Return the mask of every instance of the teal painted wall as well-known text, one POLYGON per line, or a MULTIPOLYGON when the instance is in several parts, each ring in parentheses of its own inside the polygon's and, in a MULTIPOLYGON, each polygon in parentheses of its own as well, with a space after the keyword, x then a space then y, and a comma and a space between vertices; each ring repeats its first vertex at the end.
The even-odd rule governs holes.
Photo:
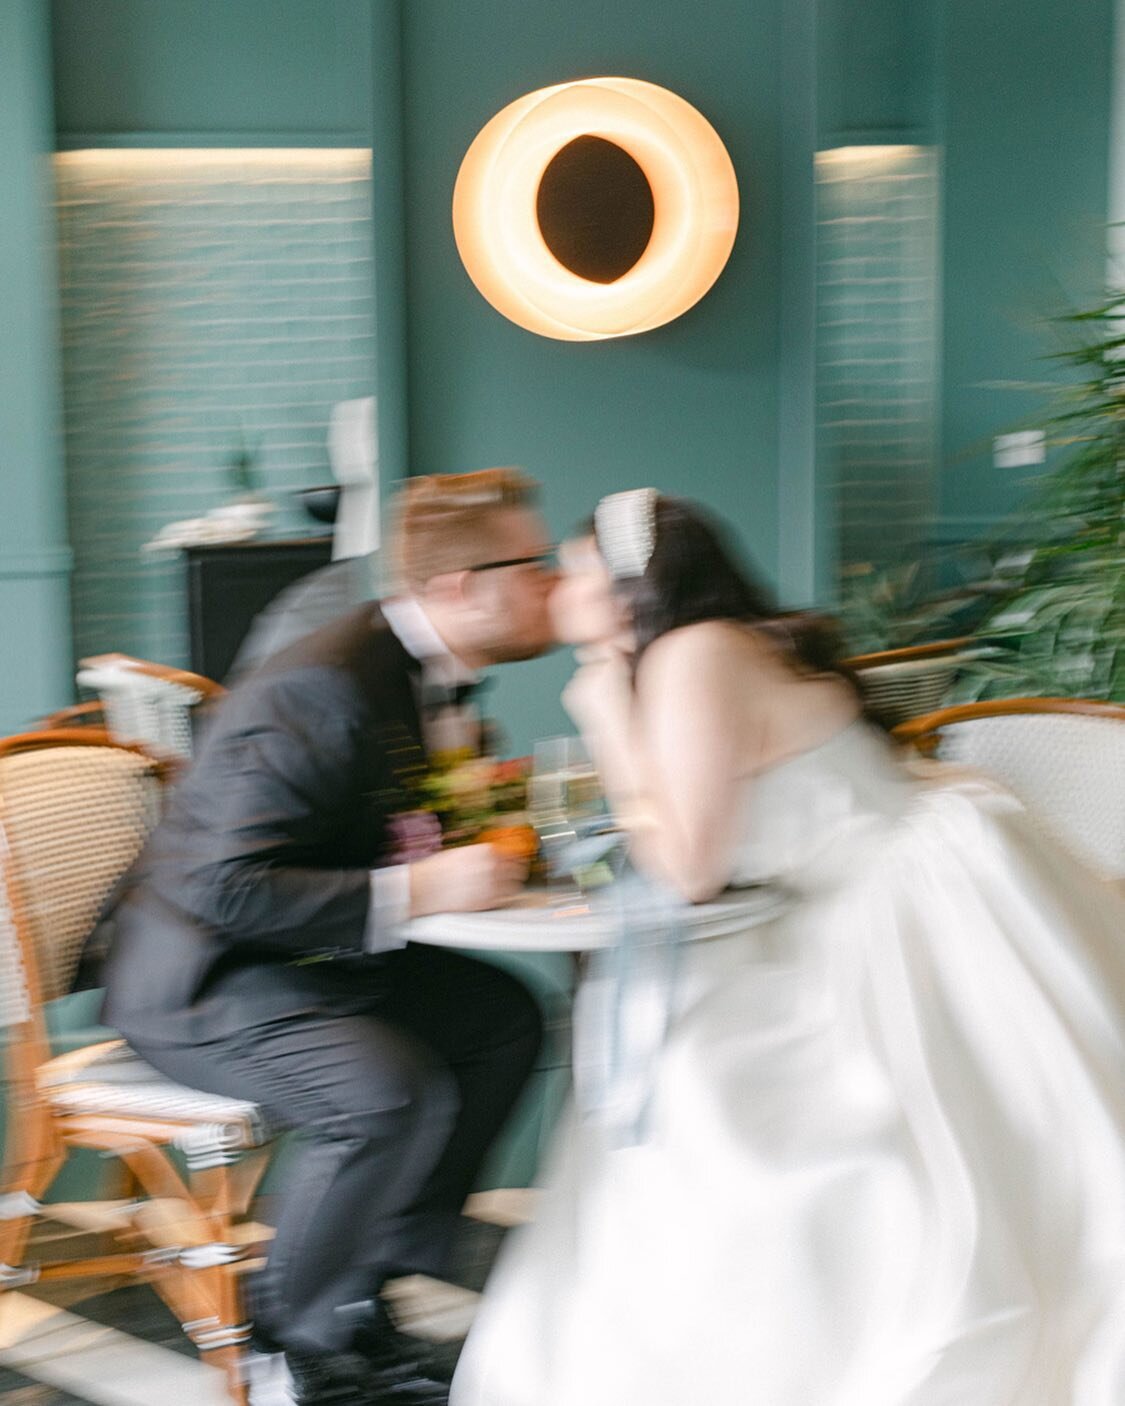
POLYGON ((1114 23, 1112 0, 947 0, 941 8, 940 56, 941 132, 944 149, 942 467, 939 534, 955 538, 974 533, 1013 509, 1024 494, 1028 469, 995 469, 991 457, 991 439, 1036 414, 1044 399, 1042 392, 999 388, 997 383, 1044 382, 1051 374, 1044 357, 1057 348, 1046 319, 1099 296, 1105 273, 1105 233, 1114 23))
POLYGON ((0 731, 12 731, 67 700, 69 693, 68 552, 63 479, 53 215, 49 155, 52 145, 48 12, 41 0, 6 0, 0 10, 0 222, 0 494, 0 731))
MULTIPOLYGON (((588 515, 600 494, 645 483, 703 499, 732 518, 767 577, 778 571, 781 260, 781 0, 723 0, 701 7, 663 5, 658 18, 643 0, 575 0, 564 6, 529 5, 519 0, 487 0, 467 6, 452 0, 432 0, 404 8, 404 58, 410 449, 413 472, 464 470, 494 464, 521 464, 543 481, 550 520, 560 533, 588 515), (728 267, 707 297, 678 321, 641 337, 572 345, 537 337, 509 323, 479 296, 457 258, 449 206, 459 163, 476 132, 496 111, 523 93, 562 79, 621 73, 668 86, 699 107, 725 141, 737 171, 742 197, 742 226, 728 267)), ((558 658, 501 672, 498 712, 516 721, 517 744, 564 726, 557 695, 568 664, 558 658)))
POLYGON ((314 144, 316 138, 363 137, 370 131, 372 112, 372 0, 145 0, 52 0, 57 126, 61 134, 228 135, 275 145, 278 134, 293 134, 301 144, 314 144))
POLYGON ((817 0, 818 32, 818 124, 822 147, 851 144, 926 142, 932 134, 935 102, 934 28, 937 0, 817 0))
MULTIPOLYGON (((385 475, 519 460, 544 477, 552 519, 561 530, 606 488, 647 480, 698 494, 731 513, 763 568, 797 600, 828 579, 831 501, 812 475, 813 327, 812 154, 818 144, 933 133, 944 160, 940 533, 955 536, 1018 502, 1022 475, 996 472, 980 446, 1034 406, 1037 398, 997 389, 993 383, 1038 377, 1041 314, 1087 295, 1100 281, 1109 116, 1111 0, 910 3, 906 0, 728 0, 696 10, 631 1, 611 7, 584 0, 557 9, 505 0, 459 5, 450 0, 97 0, 53 0, 56 120, 65 135, 101 130, 109 140, 326 143, 342 131, 374 130, 377 382, 386 437, 385 475), (730 266, 709 298, 677 323, 641 338, 590 346, 549 343, 510 326, 481 301, 458 263, 449 226, 449 199, 459 159, 480 124, 513 96, 561 77, 616 70, 640 74, 685 93, 714 121, 734 156, 743 189, 744 223, 730 266)), ((552 699, 566 664, 557 658, 500 690, 539 729, 561 723, 552 699)), ((16 590, 45 598, 64 578, 29 588, 25 577, 16 590)), ((23 172, 7 188, 29 189, 23 172)))
MULTIPOLYGON (((939 296, 935 304, 937 509, 930 537, 954 543, 981 534, 1019 507, 1033 470, 995 468, 990 444, 995 435, 1034 421, 1053 371, 1045 358, 1058 346, 1048 319, 1099 297, 1104 275, 1114 18, 1112 0, 988 0, 874 0, 861 6, 846 0, 818 0, 818 132, 821 147, 870 143, 921 142, 938 152, 941 190, 938 230, 939 296)), ((867 264, 863 277, 893 278, 893 267, 867 264)), ((830 519, 847 519, 849 507, 838 500, 830 519)), ((822 501, 832 497, 831 487, 821 484, 822 501)))
MULTIPOLYGON (((544 479, 551 518, 561 530, 605 490, 647 481, 702 497, 732 516, 764 572, 799 600, 813 577, 822 599, 830 580, 836 506, 831 486, 810 472, 813 360, 809 353, 809 300, 816 270, 809 234, 812 131, 816 146, 919 141, 938 148, 940 194, 936 287, 929 288, 928 422, 916 428, 936 461, 937 537, 962 538, 1017 506, 1026 474, 992 468, 989 441, 1041 402, 999 383, 1043 378, 1044 316, 1095 294, 1102 278, 1110 106, 1112 0, 995 0, 919 0, 815 0, 815 7, 759 2, 691 8, 628 3, 606 8, 585 0, 555 11, 502 0, 465 6, 434 0, 404 7, 410 460, 416 473, 518 461, 544 479), (577 347, 536 338, 506 323, 478 297, 457 261, 447 211, 458 162, 479 125, 514 96, 562 78, 614 71, 641 75, 682 92, 710 117, 727 143, 739 173, 747 213, 731 265, 707 299, 679 322, 641 338, 577 347)), ((505 675, 498 698, 520 722, 518 740, 565 724, 554 699, 568 662, 557 659, 505 675)))
POLYGON ((370 61, 372 68, 372 157, 375 329, 375 384, 380 485, 384 498, 409 471, 409 437, 407 389, 403 110, 402 89, 402 25, 400 4, 374 0, 370 61))
POLYGON ((783 391, 779 397, 778 460, 784 467, 778 486, 778 557, 777 586, 781 599, 793 607, 809 605, 822 598, 834 571, 832 534, 827 530, 833 508, 817 466, 816 409, 817 307, 816 302, 816 201, 812 177, 817 147, 818 99, 817 66, 818 0, 791 0, 781 8, 779 90, 784 96, 779 115, 780 167, 780 228, 786 233, 781 242, 778 374, 783 391))

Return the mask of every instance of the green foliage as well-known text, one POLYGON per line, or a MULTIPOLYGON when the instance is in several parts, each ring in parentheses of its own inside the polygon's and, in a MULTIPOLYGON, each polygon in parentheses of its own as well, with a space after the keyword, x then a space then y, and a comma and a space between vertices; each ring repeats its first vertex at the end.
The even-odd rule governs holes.
POLYGON ((1057 406, 1044 422, 1049 446, 1062 455, 1037 486, 1007 545, 1022 565, 1016 579, 977 630, 985 649, 960 677, 952 701, 1023 695, 1069 695, 1125 702, 1125 296, 1123 292, 1092 310, 1061 319, 1071 345, 1056 358, 1076 378, 1057 392, 1057 406))
POLYGON ((238 444, 227 463, 228 477, 232 491, 239 495, 255 494, 259 489, 260 485, 256 467, 260 449, 260 439, 254 442, 248 438, 244 429, 239 434, 238 444))
POLYGON ((836 612, 848 655, 860 655, 937 641, 965 632, 957 618, 967 599, 964 590, 935 594, 927 588, 929 573, 923 561, 915 560, 880 569, 868 564, 849 567, 842 577, 839 608, 836 612))

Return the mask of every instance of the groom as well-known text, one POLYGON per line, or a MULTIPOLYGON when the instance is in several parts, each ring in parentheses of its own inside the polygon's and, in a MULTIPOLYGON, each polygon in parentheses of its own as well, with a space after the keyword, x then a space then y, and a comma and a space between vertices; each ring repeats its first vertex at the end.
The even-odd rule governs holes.
POLYGON ((121 909, 107 972, 106 1017, 156 1069, 189 1086, 256 1102, 278 1125, 300 1129, 268 1262, 252 1295, 257 1348, 287 1355, 286 1401, 434 1403, 446 1398, 398 1339, 376 1295, 392 1275, 442 1272, 459 1211, 486 1153, 532 1068, 542 1033, 536 1004, 512 976, 447 950, 403 943, 403 922, 430 912, 484 910, 510 897, 523 877, 517 864, 486 844, 451 850, 405 864, 390 863, 394 813, 409 807, 408 777, 432 747, 470 742, 475 723, 463 701, 484 666, 536 657, 553 644, 546 605, 555 579, 534 483, 513 469, 412 480, 404 494, 394 543, 401 594, 363 606, 270 659, 226 698, 144 854, 121 909))

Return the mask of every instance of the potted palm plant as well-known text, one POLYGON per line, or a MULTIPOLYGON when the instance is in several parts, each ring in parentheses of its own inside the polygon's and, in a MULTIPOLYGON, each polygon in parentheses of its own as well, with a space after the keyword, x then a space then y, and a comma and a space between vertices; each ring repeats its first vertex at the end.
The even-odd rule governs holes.
POLYGON ((838 618, 849 657, 844 662, 853 673, 870 710, 889 727, 939 707, 968 656, 965 651, 974 642, 964 633, 978 592, 967 586, 935 591, 931 585, 934 564, 917 559, 878 569, 870 563, 852 566, 842 573, 838 618))
POLYGON ((1057 356, 1077 376, 1058 392, 1057 404, 1045 422, 1048 442, 1060 455, 1036 488, 1008 541, 1009 561, 1019 564, 1012 580, 975 632, 981 649, 959 674, 950 702, 1017 696, 1069 696, 1125 702, 1125 293, 1120 291, 1095 308, 1063 319, 1072 345, 1057 356))

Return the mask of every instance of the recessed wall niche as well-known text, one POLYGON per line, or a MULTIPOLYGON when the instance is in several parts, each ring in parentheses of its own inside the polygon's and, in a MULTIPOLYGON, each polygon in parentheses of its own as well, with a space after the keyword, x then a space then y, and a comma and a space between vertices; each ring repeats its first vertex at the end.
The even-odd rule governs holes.
POLYGON ((935 516, 938 484, 939 163, 933 148, 912 145, 847 147, 824 151, 817 155, 817 352, 818 449, 824 482, 830 485, 836 507, 837 559, 841 567, 884 567, 922 553, 935 516))
POLYGON ((55 159, 60 252, 66 452, 71 541, 74 552, 74 637, 77 656, 116 650, 186 665, 187 637, 181 561, 144 554, 141 547, 167 522, 201 515, 234 493, 229 466, 243 440, 256 449, 260 483, 278 507, 277 530, 307 537, 312 525, 289 491, 330 480, 325 438, 332 404, 370 394, 374 360, 373 252, 369 150, 359 149, 100 149, 61 153, 55 159))

